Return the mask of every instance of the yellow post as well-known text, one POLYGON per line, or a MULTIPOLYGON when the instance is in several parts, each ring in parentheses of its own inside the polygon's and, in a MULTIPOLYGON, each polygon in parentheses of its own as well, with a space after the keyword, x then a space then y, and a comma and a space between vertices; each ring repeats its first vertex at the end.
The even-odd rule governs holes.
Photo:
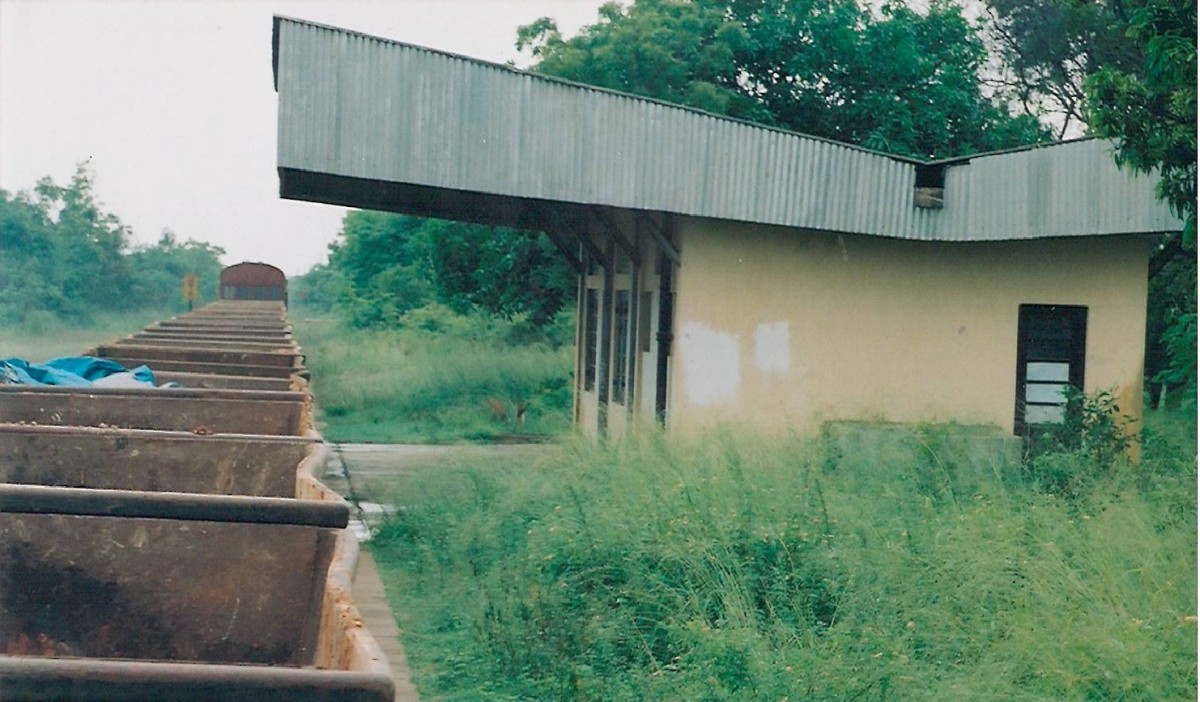
POLYGON ((198 297, 198 275, 194 274, 186 274, 183 278, 183 283, 182 287, 183 297, 188 303, 190 312, 193 308, 193 303, 198 297))

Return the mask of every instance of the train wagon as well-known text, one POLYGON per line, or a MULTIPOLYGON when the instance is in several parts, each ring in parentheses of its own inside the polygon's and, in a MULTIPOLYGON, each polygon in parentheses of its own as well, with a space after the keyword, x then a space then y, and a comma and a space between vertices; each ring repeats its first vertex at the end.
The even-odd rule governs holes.
POLYGON ((282 301, 286 307, 287 301, 287 280, 285 274, 275 266, 259 262, 243 262, 224 268, 220 275, 219 284, 219 299, 232 300, 251 300, 282 301))
POLYGON ((387 702, 395 696, 390 668, 355 607, 350 587, 359 544, 348 526, 349 504, 320 481, 329 448, 312 426, 312 403, 300 350, 291 336, 282 300, 219 300, 184 316, 145 327, 142 332, 89 350, 93 355, 158 369, 156 380, 176 387, 51 387, 0 383, 0 591, 0 699, 10 702, 43 700, 148 701, 321 700, 387 702))

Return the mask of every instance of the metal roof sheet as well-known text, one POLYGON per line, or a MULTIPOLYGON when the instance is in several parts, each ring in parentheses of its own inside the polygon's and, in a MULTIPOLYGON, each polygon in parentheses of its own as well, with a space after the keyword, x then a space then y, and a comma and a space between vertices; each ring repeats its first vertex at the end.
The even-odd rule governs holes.
MULTIPOLYGON (((559 207, 569 215, 591 205, 814 229, 915 239, 960 241, 1171 231, 1182 225, 1154 195, 1154 178, 1121 171, 1113 164, 1111 143, 1087 140, 945 161, 945 206, 937 211, 913 206, 917 161, 625 94, 567 82, 451 54, 302 21, 276 17, 274 69, 279 99, 278 159, 282 196, 454 218, 460 202, 463 218, 514 225, 512 203, 533 203, 544 212, 559 207)), ((549 219, 528 219, 544 228, 549 219)))

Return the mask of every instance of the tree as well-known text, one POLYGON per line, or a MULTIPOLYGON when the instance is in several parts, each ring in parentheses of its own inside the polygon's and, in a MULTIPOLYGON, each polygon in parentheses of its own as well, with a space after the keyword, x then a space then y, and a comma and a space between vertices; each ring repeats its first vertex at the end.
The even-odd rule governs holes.
POLYGON ((150 301, 176 299, 180 298, 180 289, 182 278, 190 273, 199 277, 198 289, 201 303, 217 298, 220 271, 224 268, 219 258, 225 253, 222 248, 206 243, 189 239, 181 244, 173 231, 165 228, 156 244, 136 247, 127 255, 131 272, 131 287, 127 292, 130 298, 147 305, 150 301))
POLYGON ((178 299, 180 281, 184 273, 198 273, 214 296, 222 249, 192 241, 180 245, 168 231, 156 245, 131 249, 131 233, 115 214, 105 212, 93 193, 94 174, 82 163, 68 184, 63 186, 43 177, 31 192, 8 193, 0 189, 0 321, 21 323, 35 312, 49 313, 67 320, 79 320, 98 311, 124 310, 161 305, 163 300, 178 299))
POLYGON ((544 17, 517 29, 517 50, 530 50, 539 72, 598 86, 751 120, 770 120, 770 116, 733 81, 734 53, 745 50, 749 37, 746 29, 726 15, 722 8, 702 3, 667 0, 640 0, 627 8, 610 1, 599 8, 600 21, 565 41, 552 19, 544 17))
POLYGON ((1104 67, 1125 70, 1140 64, 1141 56, 1138 47, 1125 39, 1124 2, 1079 2, 1075 0, 986 0, 989 36, 1000 61, 987 82, 1019 105, 1025 113, 1047 119, 1055 125, 1056 137, 1061 138, 1086 126, 1084 80, 1104 67))
POLYGON ((330 245, 329 266, 337 271, 344 282, 341 302, 349 314, 351 323, 360 327, 374 327, 395 324, 406 313, 433 300, 432 272, 427 250, 427 239, 421 230, 425 220, 373 211, 352 211, 345 216, 340 240, 330 245))
POLYGON ((13 198, 5 194, 0 201, 4 208, 3 225, 4 233, 0 240, 3 277, 0 281, 0 304, 10 319, 22 319, 29 310, 46 310, 64 317, 80 317, 96 307, 123 308, 129 301, 125 293, 131 278, 123 253, 128 244, 128 230, 115 215, 103 212, 93 193, 93 173, 81 163, 68 185, 61 187, 48 178, 40 179, 32 193, 20 193, 13 198))
POLYGON ((574 296, 575 277, 552 244, 543 235, 516 230, 369 211, 355 211, 345 217, 340 239, 331 245, 328 270, 341 283, 333 283, 330 274, 322 272, 320 283, 327 289, 337 287, 352 324, 365 328, 398 324, 408 312, 436 301, 464 314, 477 311, 508 317, 523 316, 534 326, 544 326, 574 296))
POLYGON ((979 74, 988 56, 978 28, 951 1, 935 0, 923 14, 899 2, 887 2, 875 13, 850 0, 637 0, 626 8, 612 2, 602 8, 599 22, 564 40, 551 19, 543 18, 518 30, 518 48, 528 48, 537 60, 533 70, 568 79, 604 86, 897 154, 924 157, 946 157, 1028 144, 1050 136, 1032 115, 1014 116, 983 95, 979 74))
POLYGON ((1182 235, 1168 237, 1161 245, 1152 264, 1159 271, 1169 271, 1178 282, 1166 289, 1164 341, 1169 361, 1156 380, 1185 385, 1194 403, 1196 388, 1196 213, 1197 125, 1196 48, 1197 13, 1195 0, 1129 0, 1125 5, 1129 21, 1124 35, 1142 58, 1140 65, 1128 69, 1110 66, 1100 69, 1085 82, 1088 121, 1096 134, 1117 140, 1117 163, 1140 172, 1159 174, 1157 193, 1185 223, 1182 235))
POLYGON ((438 300, 462 312, 478 309, 505 317, 525 316, 532 325, 540 327, 550 322, 558 311, 574 299, 576 276, 546 237, 537 233, 435 220, 428 224, 438 300))

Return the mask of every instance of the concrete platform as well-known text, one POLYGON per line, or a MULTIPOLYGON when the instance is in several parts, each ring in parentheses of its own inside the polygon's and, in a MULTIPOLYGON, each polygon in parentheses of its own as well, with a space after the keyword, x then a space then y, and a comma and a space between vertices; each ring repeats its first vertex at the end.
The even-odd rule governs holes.
POLYGON ((352 595, 368 630, 376 640, 388 660, 395 683, 395 702, 417 702, 419 698, 411 679, 411 674, 402 645, 399 639, 400 632, 387 600, 385 590, 373 556, 364 544, 370 539, 370 529, 367 525, 366 518, 351 487, 349 470, 343 462, 340 450, 331 451, 322 481, 352 503, 351 528, 362 543, 352 585, 352 595))
POLYGON ((360 553, 352 588, 353 597, 368 629, 375 638, 389 662, 395 682, 395 702, 415 702, 419 699, 411 678, 411 672, 407 663, 403 647, 399 640, 400 632, 387 601, 382 581, 371 553, 365 547, 360 553))

